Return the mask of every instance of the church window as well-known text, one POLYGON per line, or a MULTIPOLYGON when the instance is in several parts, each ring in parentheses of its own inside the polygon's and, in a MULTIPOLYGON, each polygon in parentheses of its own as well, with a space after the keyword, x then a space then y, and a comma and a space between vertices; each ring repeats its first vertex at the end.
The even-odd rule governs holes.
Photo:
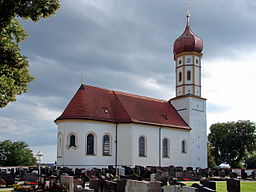
POLYGON ((87 155, 94 155, 94 135, 90 133, 90 134, 87 135, 87 155))
POLYGON ((196 61, 197 65, 199 62, 197 58, 196 61))
POLYGON ((162 147, 163 151, 163 157, 166 157, 164 158, 168 157, 168 148, 169 148, 168 144, 168 140, 166 138, 164 139, 163 140, 163 149, 162 147))
POLYGON ((183 61, 179 60, 179 64, 183 63, 181 62, 183 61))
POLYGON ((182 74, 183 73, 179 72, 179 82, 183 81, 182 80, 182 74))
POLYGON ((182 142, 182 153, 186 153, 187 152, 186 149, 186 141, 184 139, 182 142))
POLYGON ((189 69, 187 72, 187 80, 190 81, 191 79, 191 71, 189 69))
POLYGON ((70 138, 69 147, 76 147, 76 139, 75 135, 71 134, 73 135, 70 135, 70 138))
POLYGON ((109 156, 110 154, 110 137, 108 135, 104 135, 103 138, 103 155, 105 156, 109 156))
POLYGON ((143 157, 143 156, 147 155, 145 153, 145 137, 141 136, 139 139, 139 156, 143 157))

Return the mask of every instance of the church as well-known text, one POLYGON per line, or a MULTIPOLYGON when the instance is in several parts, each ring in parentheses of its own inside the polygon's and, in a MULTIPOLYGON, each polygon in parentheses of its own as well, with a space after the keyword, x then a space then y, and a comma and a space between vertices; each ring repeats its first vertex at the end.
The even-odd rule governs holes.
POLYGON ((134 167, 135 165, 144 166, 171 166, 196 167, 207 168, 207 139, 206 116, 206 99, 201 97, 201 61, 202 57, 203 41, 192 32, 189 20, 190 17, 188 13, 185 30, 181 36, 174 43, 173 50, 176 72, 176 96, 168 101, 111 90, 82 84, 69 103, 62 114, 55 121, 58 127, 57 138, 57 166, 64 166, 74 168, 91 168, 95 167, 102 168, 110 165, 117 166, 127 166, 134 167))

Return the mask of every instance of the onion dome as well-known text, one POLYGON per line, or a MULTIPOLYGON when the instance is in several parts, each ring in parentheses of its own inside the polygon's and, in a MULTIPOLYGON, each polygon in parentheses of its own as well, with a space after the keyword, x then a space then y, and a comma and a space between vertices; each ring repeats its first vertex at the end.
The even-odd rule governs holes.
POLYGON ((182 52, 196 52, 201 53, 201 52, 203 48, 203 41, 192 32, 190 26, 189 19, 190 15, 188 13, 187 16, 187 22, 185 30, 181 36, 175 41, 173 49, 174 55, 178 54, 182 52))

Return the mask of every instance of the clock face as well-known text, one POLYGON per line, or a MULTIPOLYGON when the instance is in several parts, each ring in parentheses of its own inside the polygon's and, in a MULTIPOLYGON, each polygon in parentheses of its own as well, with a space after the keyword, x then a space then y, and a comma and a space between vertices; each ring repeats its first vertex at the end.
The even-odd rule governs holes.
POLYGON ((191 63, 191 59, 189 58, 187 58, 187 63, 191 63))

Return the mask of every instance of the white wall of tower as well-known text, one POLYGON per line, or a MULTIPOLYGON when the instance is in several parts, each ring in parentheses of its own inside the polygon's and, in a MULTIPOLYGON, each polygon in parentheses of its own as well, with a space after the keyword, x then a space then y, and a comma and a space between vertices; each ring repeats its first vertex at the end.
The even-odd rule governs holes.
POLYGON ((180 96, 190 94, 201 97, 201 57, 197 56, 197 54, 192 52, 191 53, 179 55, 176 59, 176 96, 180 96))

